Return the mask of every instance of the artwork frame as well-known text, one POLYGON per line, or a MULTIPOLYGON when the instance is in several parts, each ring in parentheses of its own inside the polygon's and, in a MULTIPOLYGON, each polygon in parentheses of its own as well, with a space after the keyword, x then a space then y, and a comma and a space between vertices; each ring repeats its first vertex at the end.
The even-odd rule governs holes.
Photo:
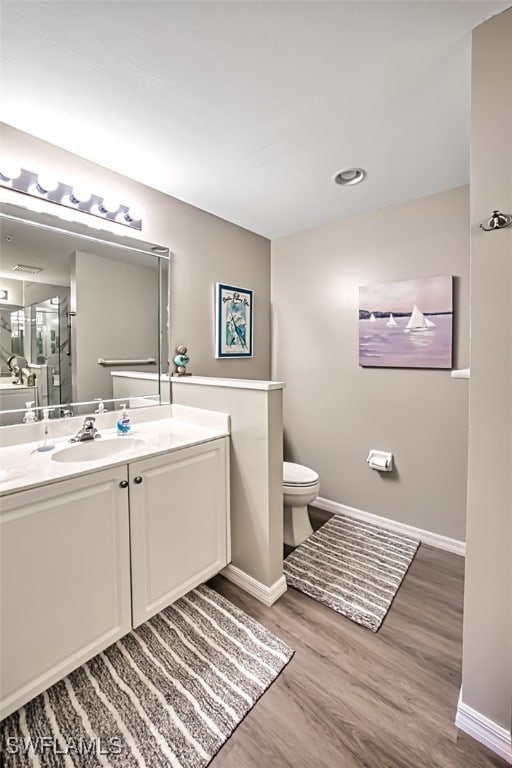
POLYGON ((253 290, 222 283, 217 283, 215 287, 215 353, 217 359, 240 358, 253 358, 253 312, 254 294, 253 290))
POLYGON ((451 369, 453 364, 453 275, 442 275, 359 286, 359 365, 364 368, 400 368, 451 369))

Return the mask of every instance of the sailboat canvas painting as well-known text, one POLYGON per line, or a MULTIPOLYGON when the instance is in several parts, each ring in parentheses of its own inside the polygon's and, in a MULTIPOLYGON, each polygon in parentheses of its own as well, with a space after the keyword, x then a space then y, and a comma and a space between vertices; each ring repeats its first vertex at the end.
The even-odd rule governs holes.
POLYGON ((453 276, 436 276, 359 287, 359 364, 364 367, 389 367, 450 369, 452 365, 453 302, 453 276))

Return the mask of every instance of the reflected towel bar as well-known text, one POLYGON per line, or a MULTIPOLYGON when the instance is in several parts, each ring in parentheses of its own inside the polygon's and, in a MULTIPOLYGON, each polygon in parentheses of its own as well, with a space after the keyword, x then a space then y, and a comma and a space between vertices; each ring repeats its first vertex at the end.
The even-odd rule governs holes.
POLYGON ((129 365, 147 365, 156 364, 156 358, 134 359, 108 359, 98 358, 98 364, 106 366, 129 365))

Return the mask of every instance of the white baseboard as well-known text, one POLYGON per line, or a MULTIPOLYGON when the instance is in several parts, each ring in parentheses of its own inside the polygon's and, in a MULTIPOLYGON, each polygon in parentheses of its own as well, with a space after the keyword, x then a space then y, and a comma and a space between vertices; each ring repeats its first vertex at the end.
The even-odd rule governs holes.
POLYGON ((234 565, 229 564, 221 571, 221 575, 247 592, 269 607, 275 603, 279 597, 283 595, 287 589, 286 579, 283 574, 270 588, 255 579, 234 565))
POLYGON ((310 505, 335 514, 342 514, 374 524, 395 532, 410 536, 434 547, 454 553, 458 555, 465 556, 466 546, 464 542, 431 532, 406 524, 386 518, 336 502, 318 496, 317 499, 310 505))
POLYGON ((487 747, 506 761, 512 765, 512 741, 511 734, 508 730, 492 721, 462 701, 462 690, 461 688, 455 722, 456 726, 470 736, 487 747))

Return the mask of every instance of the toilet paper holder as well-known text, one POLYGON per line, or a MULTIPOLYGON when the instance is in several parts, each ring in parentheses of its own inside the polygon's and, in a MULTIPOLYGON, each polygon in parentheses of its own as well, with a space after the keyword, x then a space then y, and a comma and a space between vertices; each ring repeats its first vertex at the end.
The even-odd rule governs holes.
POLYGON ((391 452, 387 452, 371 449, 367 458, 367 462, 370 468, 383 472, 391 472, 393 465, 393 455, 391 452))

